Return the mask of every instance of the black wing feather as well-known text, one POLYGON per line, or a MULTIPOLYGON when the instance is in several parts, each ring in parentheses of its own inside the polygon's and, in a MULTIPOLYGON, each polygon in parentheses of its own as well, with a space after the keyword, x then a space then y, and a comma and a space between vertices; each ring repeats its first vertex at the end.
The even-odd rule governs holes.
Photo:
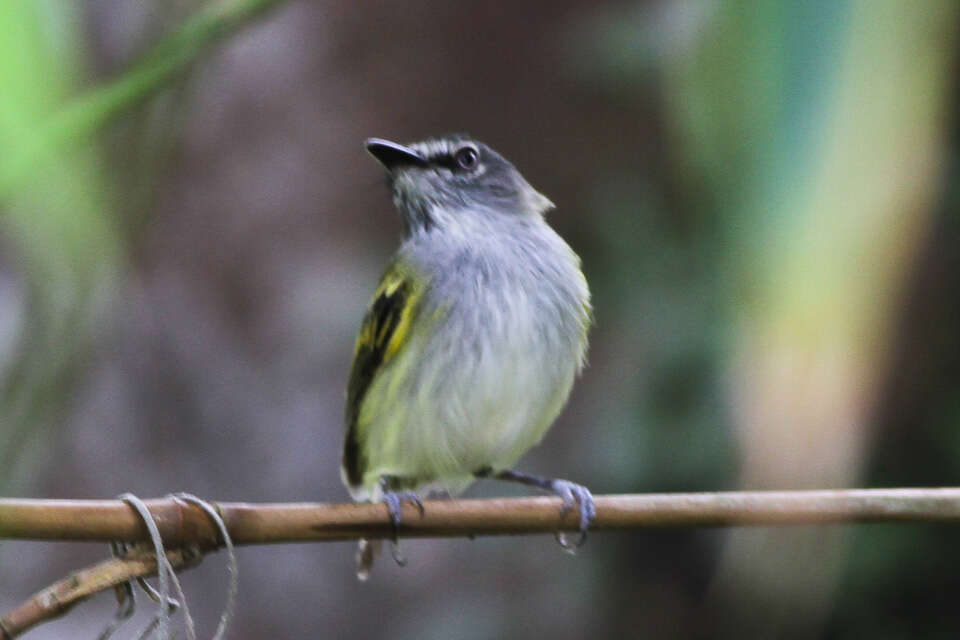
POLYGON ((385 275, 366 315, 358 338, 347 390, 346 415, 346 432, 342 462, 346 477, 351 486, 361 485, 367 464, 366 456, 358 439, 357 422, 362 402, 376 375, 391 350, 391 341, 405 313, 411 312, 408 306, 411 302, 412 286, 409 280, 391 270, 385 275))

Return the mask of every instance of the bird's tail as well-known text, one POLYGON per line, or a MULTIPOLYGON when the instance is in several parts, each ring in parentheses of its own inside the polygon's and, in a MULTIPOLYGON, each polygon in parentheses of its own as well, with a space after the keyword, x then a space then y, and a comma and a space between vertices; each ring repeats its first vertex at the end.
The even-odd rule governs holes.
POLYGON ((360 539, 356 554, 356 570, 357 578, 361 581, 365 581, 369 578, 372 567, 376 557, 379 553, 382 546, 382 540, 360 539))

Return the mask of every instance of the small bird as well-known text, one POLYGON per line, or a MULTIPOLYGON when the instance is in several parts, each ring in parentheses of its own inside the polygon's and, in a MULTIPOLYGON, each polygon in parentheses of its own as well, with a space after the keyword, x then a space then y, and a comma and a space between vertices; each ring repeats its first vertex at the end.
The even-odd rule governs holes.
MULTIPOLYGON (((578 257, 543 218, 555 206, 527 182, 511 163, 486 145, 463 135, 450 135, 405 146, 375 137, 365 141, 366 150, 386 168, 393 201, 403 221, 403 242, 382 277, 360 328, 348 385, 341 476, 354 500, 386 503, 396 535, 403 501, 424 509, 418 494, 458 495, 478 478, 489 477, 539 487, 563 498, 563 515, 579 504, 580 546, 596 514, 592 496, 586 488, 565 480, 535 477, 512 469, 523 454, 540 441, 566 403, 574 381, 584 364, 592 315, 589 290, 578 257)), ((379 544, 361 539, 357 557, 359 578, 367 578, 379 544)), ((405 564, 393 537, 392 551, 398 564, 405 564)), ((567 549, 574 548, 560 533, 557 540, 567 549)))

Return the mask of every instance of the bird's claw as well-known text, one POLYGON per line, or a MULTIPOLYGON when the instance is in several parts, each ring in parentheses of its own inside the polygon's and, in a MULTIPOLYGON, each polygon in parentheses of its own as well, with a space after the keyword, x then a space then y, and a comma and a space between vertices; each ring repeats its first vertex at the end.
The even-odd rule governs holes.
POLYGON ((585 487, 566 480, 554 480, 551 484, 551 490, 562 499, 563 503, 561 510, 561 519, 565 519, 569 512, 574 508, 575 504, 579 504, 580 517, 579 526, 579 537, 571 543, 564 532, 558 531, 555 535, 557 541, 564 550, 572 554, 586 542, 588 529, 592 526, 596 516, 596 509, 592 493, 585 487))
POLYGON ((402 522, 402 504, 406 502, 415 506, 418 510, 422 519, 425 513, 424 507, 418 495, 411 491, 384 491, 382 499, 388 510, 392 528, 391 549, 391 554, 395 562, 400 566, 406 566, 407 560, 400 551, 398 537, 399 527, 402 522))
POLYGON ((410 491, 404 491, 398 492, 388 491, 383 494, 382 500, 388 508, 395 538, 399 527, 402 522, 402 504, 406 502, 415 506, 418 510, 421 518, 424 516, 425 512, 423 504, 418 495, 410 491))

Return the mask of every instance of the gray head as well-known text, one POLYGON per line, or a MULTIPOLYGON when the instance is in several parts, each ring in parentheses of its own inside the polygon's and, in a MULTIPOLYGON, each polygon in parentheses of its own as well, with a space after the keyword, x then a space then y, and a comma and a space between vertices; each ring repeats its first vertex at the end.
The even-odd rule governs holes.
POLYGON ((462 135, 450 135, 404 146, 382 139, 372 138, 365 141, 366 148, 387 170, 395 204, 403 217, 408 234, 468 222, 470 217, 497 215, 517 217, 540 216, 553 207, 552 203, 529 184, 510 162, 484 144, 462 135))

